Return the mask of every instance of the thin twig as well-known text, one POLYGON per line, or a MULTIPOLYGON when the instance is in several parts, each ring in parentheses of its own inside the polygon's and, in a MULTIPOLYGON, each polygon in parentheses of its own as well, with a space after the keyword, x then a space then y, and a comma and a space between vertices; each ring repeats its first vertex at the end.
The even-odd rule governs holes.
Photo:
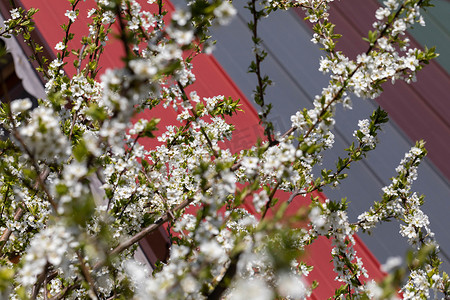
POLYGON ((281 183, 279 182, 277 182, 277 183, 271 192, 269 196, 269 198, 266 203, 265 209, 261 217, 261 219, 262 221, 265 217, 267 213, 271 206, 274 195, 281 183))
MULTIPOLYGON (((170 213, 168 212, 161 217, 153 224, 145 228, 135 235, 129 239, 125 241, 120 244, 109 253, 110 256, 120 253, 134 244, 138 242, 142 239, 148 234, 158 229, 164 223, 171 219, 170 213)), ((172 211, 178 211, 188 206, 195 199, 192 198, 185 200, 180 204, 175 207, 172 211)), ((94 266, 94 270, 100 268, 104 263, 98 263, 94 266)))
POLYGON ((303 192, 298 189, 295 189, 292 193, 287 201, 288 204, 290 204, 296 196, 301 195, 303 192))
POLYGON ((33 286, 32 294, 30 298, 30 300, 34 300, 36 299, 38 295, 42 284, 47 282, 48 272, 50 266, 51 265, 47 262, 43 270, 38 276, 36 282, 33 286))
POLYGON ((98 293, 95 287, 95 283, 90 273, 90 271, 86 265, 86 262, 85 262, 83 257, 79 251, 76 252, 79 262, 80 262, 81 272, 86 281, 89 285, 89 288, 91 292, 95 295, 97 299, 99 298, 98 293))
POLYGON ((264 95, 265 97, 265 89, 268 83, 265 79, 264 82, 261 75, 261 64, 264 58, 259 52, 260 42, 258 35, 258 22, 260 18, 259 14, 261 11, 256 10, 256 0, 251 0, 248 7, 253 16, 252 33, 252 38, 254 45, 255 62, 256 66, 255 70, 254 70, 257 77, 257 87, 255 91, 255 97, 254 95, 255 103, 258 96, 259 100, 257 104, 261 107, 262 111, 260 115, 260 119, 263 126, 265 134, 267 137, 269 145, 274 143, 272 134, 271 125, 267 120, 269 111, 270 110, 266 109, 264 95))
MULTIPOLYGON (((74 22, 70 19, 69 18, 69 22, 66 28, 65 32, 65 36, 63 40, 64 42, 64 50, 62 51, 61 60, 62 61, 64 61, 64 59, 66 56, 66 54, 71 53, 67 50, 67 46, 69 41, 70 31, 70 29, 73 23, 74 22)), ((72 6, 72 11, 75 11, 76 7, 80 1, 81 0, 76 0, 76 1, 72 6)), ((59 74, 60 71, 63 66, 62 63, 58 68, 56 72, 56 74, 59 74)))
MULTIPOLYGON (((1 252, 3 248, 9 239, 12 233, 12 231, 10 228, 6 228, 3 233, 0 239, 0 250, 1 252)), ((15 212, 14 217, 14 221, 18 221, 23 215, 24 211, 20 206, 15 212)))
POLYGON ((79 57, 78 55, 78 60, 77 75, 79 75, 81 70, 81 64, 83 53, 87 45, 87 43, 84 43, 81 49, 80 50, 79 57))

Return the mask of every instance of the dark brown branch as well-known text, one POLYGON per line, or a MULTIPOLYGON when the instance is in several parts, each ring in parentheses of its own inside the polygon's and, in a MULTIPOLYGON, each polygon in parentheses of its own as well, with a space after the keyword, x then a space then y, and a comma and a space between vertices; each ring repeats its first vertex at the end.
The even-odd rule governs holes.
POLYGON ((213 291, 208 295, 207 299, 210 300, 220 300, 222 295, 230 285, 231 282, 237 272, 237 265, 239 261, 239 259, 242 253, 242 251, 236 254, 232 257, 229 265, 224 275, 220 281, 215 287, 213 291))
MULTIPOLYGON (((0 239, 0 251, 1 251, 6 243, 9 239, 12 233, 12 231, 10 228, 6 228, 3 233, 0 239)), ((16 211, 14 215, 14 221, 18 221, 23 215, 24 211, 20 206, 16 211)))
POLYGON ((261 219, 262 221, 265 217, 267 213, 271 206, 274 195, 281 183, 279 182, 278 182, 271 192, 269 196, 269 198, 267 202, 266 203, 265 209, 261 217, 261 219))
POLYGON ((37 278, 37 280, 33 287, 33 289, 32 294, 30 300, 33 300, 37 298, 41 285, 44 284, 44 300, 47 299, 47 288, 46 286, 48 281, 50 281, 57 276, 58 272, 54 270, 48 270, 51 269, 51 264, 47 263, 43 271, 37 278))
MULTIPOLYGON (((178 211, 188 206, 194 199, 191 198, 184 201, 173 209, 165 214, 160 218, 153 224, 145 228, 135 235, 129 239, 121 243, 109 253, 109 256, 114 255, 120 253, 134 244, 138 242, 142 239, 148 234, 156 230, 163 224, 171 219, 171 215, 172 211, 178 211)), ((99 262, 94 266, 94 270, 98 269, 104 265, 104 262, 99 262)))
POLYGON ((53 297, 49 299, 52 300, 58 300, 65 299, 68 294, 73 290, 79 287, 80 286, 80 282, 78 282, 78 278, 76 278, 74 284, 66 286, 63 290, 53 297))
POLYGON ((97 290, 96 290, 94 281, 90 273, 90 271, 86 265, 86 262, 85 262, 83 257, 79 251, 76 252, 79 262, 80 262, 81 272, 84 278, 89 284, 89 288, 93 294, 97 297, 98 300, 98 297, 99 299, 97 290))

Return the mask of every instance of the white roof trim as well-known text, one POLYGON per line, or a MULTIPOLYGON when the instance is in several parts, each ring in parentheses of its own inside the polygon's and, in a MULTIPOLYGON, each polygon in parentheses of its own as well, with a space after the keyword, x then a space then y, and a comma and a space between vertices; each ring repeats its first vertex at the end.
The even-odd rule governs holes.
MULTIPOLYGON (((3 40, 6 44, 8 52, 11 53, 14 61, 15 71, 18 77, 22 80, 22 84, 25 90, 30 94, 37 98, 46 98, 46 94, 43 85, 40 80, 36 72, 26 56, 18 42, 14 36, 7 39, 3 38, 3 40)), ((0 26, 3 27, 5 19, 0 13, 0 26)))

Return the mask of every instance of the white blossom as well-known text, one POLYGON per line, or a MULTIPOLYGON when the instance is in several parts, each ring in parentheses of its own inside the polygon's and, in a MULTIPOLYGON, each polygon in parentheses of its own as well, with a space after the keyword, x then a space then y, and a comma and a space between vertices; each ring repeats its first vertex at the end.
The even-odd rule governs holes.
POLYGON ((236 10, 229 1, 225 0, 214 10, 214 14, 216 17, 220 25, 225 25, 229 23, 234 15, 236 15, 237 11, 236 10))
POLYGON ((24 112, 28 110, 32 107, 32 103, 30 99, 29 98, 26 98, 22 99, 17 99, 11 102, 10 106, 12 114, 16 114, 24 112))
POLYGON ((65 16, 69 18, 71 22, 75 22, 75 21, 77 17, 77 12, 72 10, 67 10, 65 14, 65 16))
POLYGON ((55 49, 60 51, 65 49, 65 46, 63 42, 60 42, 56 44, 55 49))

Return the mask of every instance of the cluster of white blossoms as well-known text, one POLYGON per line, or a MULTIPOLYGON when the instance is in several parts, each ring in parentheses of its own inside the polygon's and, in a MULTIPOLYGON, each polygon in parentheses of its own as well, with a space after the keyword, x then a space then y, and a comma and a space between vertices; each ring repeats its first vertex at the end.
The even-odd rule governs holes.
POLYGON ((264 0, 265 5, 269 7, 285 9, 292 7, 300 7, 304 10, 309 21, 313 23, 319 22, 319 20, 328 20, 329 13, 328 12, 329 8, 329 4, 335 0, 264 0))
MULTIPOLYGON (((194 298, 203 298, 201 290, 222 276, 229 261, 230 250, 233 250, 235 237, 228 228, 221 225, 228 221, 223 215, 217 213, 215 206, 222 202, 233 191, 234 183, 233 175, 224 173, 219 176, 223 179, 215 177, 208 177, 217 182, 211 182, 211 189, 205 196, 198 195, 198 199, 205 205, 203 209, 205 216, 204 221, 198 223, 193 215, 185 214, 176 222, 173 229, 185 241, 180 245, 172 245, 170 258, 162 271, 157 273, 154 277, 141 276, 140 281, 135 281, 138 299, 142 299, 194 298), (203 271, 207 269, 207 274, 203 271)), ((228 225, 235 230, 246 230, 242 225, 234 222, 228 225)), ((136 268, 136 264, 129 265, 136 268)), ((243 212, 247 217, 249 213, 243 212)))
MULTIPOLYGON (((426 26, 423 17, 420 12, 421 7, 417 1, 413 1, 406 9, 406 16, 403 18, 394 20, 394 25, 392 29, 394 35, 400 34, 404 35, 407 28, 418 22, 421 26, 426 26)), ((384 20, 389 17, 392 13, 396 13, 399 8, 402 4, 401 1, 395 0, 383 0, 384 7, 377 8, 376 15, 377 21, 373 25, 374 28, 381 30, 385 29, 385 25, 384 20)))
POLYGON ((17 99, 12 102, 11 101, 10 107, 12 114, 17 114, 22 113, 28 110, 32 107, 32 103, 30 99, 28 98, 24 98, 26 99, 17 99))
MULTIPOLYGON (((424 227, 428 230, 428 222, 426 217, 420 209, 421 201, 417 194, 411 192, 411 186, 413 181, 417 179, 417 168, 421 159, 425 154, 422 143, 421 147, 413 147, 405 156, 396 169, 398 175, 392 179, 392 183, 388 186, 383 188, 384 196, 380 207, 377 206, 362 214, 358 218, 360 221, 361 225, 364 230, 369 230, 375 226, 378 222, 384 219, 393 217, 402 218, 403 221, 410 220, 408 223, 414 226, 411 221, 416 220, 416 224, 421 223, 420 227, 424 227), (414 218, 414 214, 421 215, 420 221, 414 218), (413 215, 408 215, 412 213, 413 215)), ((417 237, 415 231, 411 232, 402 230, 406 236, 410 239, 410 242, 417 241, 417 237)), ((402 225, 403 229, 411 227, 402 225)))
POLYGON ((309 216, 311 222, 312 228, 311 234, 314 239, 314 235, 321 235, 331 237, 333 247, 331 254, 333 258, 334 270, 337 273, 336 280, 342 282, 351 289, 358 293, 365 292, 365 286, 360 284, 361 276, 368 278, 367 270, 363 266, 361 258, 357 256, 354 248, 355 242, 354 235, 356 232, 349 222, 345 209, 345 203, 333 203, 328 199, 323 203, 317 203, 311 210, 309 216))
POLYGON ((359 120, 358 122, 359 130, 354 132, 353 136, 357 138, 360 142, 361 144, 366 145, 372 148, 376 147, 375 146, 376 138, 370 134, 370 130, 369 128, 370 122, 367 118, 363 120, 359 120), (359 136, 360 134, 358 133, 362 133, 361 137, 359 136))
POLYGON ((444 285, 444 280, 433 268, 429 267, 421 270, 413 270, 410 275, 408 283, 403 287, 402 291, 404 295, 404 299, 430 299, 431 295, 430 290, 432 290, 434 294, 435 298, 439 295, 438 291, 443 289, 444 285))
POLYGON ((367 212, 359 216, 359 224, 363 230, 370 230, 376 226, 376 224, 382 221, 395 218, 401 221, 400 228, 400 234, 408 239, 409 244, 420 251, 423 248, 429 247, 433 248, 430 261, 419 268, 412 269, 408 280, 402 289, 405 299, 424 299, 430 297, 430 290, 434 290, 436 294, 438 289, 442 290, 443 286, 443 278, 439 273, 432 260, 439 260, 437 256, 438 250, 438 246, 434 238, 434 234, 429 227, 430 223, 428 216, 422 211, 421 206, 423 203, 423 196, 418 196, 411 188, 412 184, 417 178, 417 169, 420 162, 426 153, 423 143, 419 143, 409 151, 396 169, 398 175, 392 179, 392 183, 388 186, 383 188, 383 200, 378 203, 367 212))
POLYGON ((214 15, 220 25, 227 25, 236 14, 237 13, 236 9, 232 6, 231 2, 227 1, 222 1, 222 2, 218 7, 214 9, 214 15))
POLYGON ((38 276, 45 271, 44 268, 48 268, 51 264, 54 268, 58 268, 62 267, 61 272, 64 268, 67 271, 72 271, 69 266, 70 264, 69 258, 74 254, 70 255, 70 250, 77 246, 77 243, 65 227, 66 226, 52 226, 42 230, 33 239, 30 244, 24 259, 24 266, 20 272, 20 281, 24 286, 29 287, 33 285, 36 281, 38 276))
POLYGON ((133 0, 128 3, 130 8, 129 13, 132 19, 128 21, 128 27, 132 30, 137 30, 141 28, 146 31, 148 31, 156 25, 158 18, 148 11, 142 10, 141 6, 138 2, 133 0))
POLYGON ((408 237, 408 240, 411 245, 416 245, 416 247, 420 247, 422 243, 434 243, 434 236, 429 227, 429 222, 428 218, 421 209, 421 206, 423 199, 416 194, 411 192, 411 185, 417 178, 417 170, 419 161, 424 154, 424 150, 419 147, 413 147, 405 156, 396 170, 399 175, 399 179, 393 179, 393 183, 382 190, 388 194, 395 194, 402 203, 402 208, 397 214, 403 218, 405 225, 401 225, 400 233, 404 236, 408 237))
MULTIPOLYGON (((0 227, 3 233, 8 229, 11 231, 11 236, 5 245, 2 246, 4 252, 11 252, 22 251, 29 243, 35 232, 39 231, 44 228, 49 216, 53 213, 49 202, 32 194, 32 191, 25 189, 21 190, 15 189, 9 200, 11 203, 11 208, 18 213, 16 215, 9 217, 5 216, 3 220, 5 225, 0 227), (23 211, 23 205, 26 204, 28 209, 23 211), (22 214, 20 221, 17 216, 21 214, 22 214)), ((23 176, 20 170, 16 170, 19 176, 23 176)), ((13 171, 11 166, 9 171, 13 171)))
POLYGON ((59 120, 54 114, 53 110, 45 107, 39 107, 30 112, 29 120, 26 125, 21 126, 18 130, 22 141, 16 141, 19 145, 25 148, 24 151, 29 155, 31 159, 46 161, 50 162, 57 161, 64 161, 70 154, 70 145, 68 140, 61 130, 59 120))

